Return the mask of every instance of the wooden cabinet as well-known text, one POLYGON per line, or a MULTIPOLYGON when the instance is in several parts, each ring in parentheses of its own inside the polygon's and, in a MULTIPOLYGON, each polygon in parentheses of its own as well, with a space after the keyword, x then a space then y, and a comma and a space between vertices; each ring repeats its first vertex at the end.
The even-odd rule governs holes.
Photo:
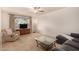
POLYGON ((24 28, 19 30, 20 31, 20 35, 29 34, 30 33, 30 29, 24 28))

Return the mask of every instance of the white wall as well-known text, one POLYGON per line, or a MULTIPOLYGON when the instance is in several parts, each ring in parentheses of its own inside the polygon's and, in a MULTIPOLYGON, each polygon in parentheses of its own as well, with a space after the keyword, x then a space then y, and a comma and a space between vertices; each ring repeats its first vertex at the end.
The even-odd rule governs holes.
POLYGON ((60 33, 68 33, 75 32, 79 32, 79 8, 63 8, 65 9, 60 9, 60 10, 49 13, 48 13, 44 15, 42 15, 37 18, 38 20, 37 27, 39 32, 41 33, 50 35, 55 37, 57 35, 60 33))
POLYGON ((32 32, 37 32, 37 31, 38 19, 36 17, 32 17, 32 32))
POLYGON ((2 47, 2 43, 1 32, 1 7, 0 10, 0 51, 2 47))
POLYGON ((27 16, 32 14, 25 8, 26 9, 18 8, 13 8, 9 7, 11 8, 6 7, 8 8, 4 7, 3 9, 2 7, 2 28, 4 29, 5 28, 9 28, 9 14, 12 14, 10 13, 20 15, 24 15, 27 16))
POLYGON ((2 12, 2 29, 7 28, 9 28, 9 14, 7 12, 3 11, 2 12))
POLYGON ((0 9, 0 34, 1 32, 1 7, 0 9))
MULTIPOLYGON (((63 32, 64 33, 74 32, 78 32, 79 30, 79 19, 78 21, 79 15, 79 8, 65 8, 63 9, 62 9, 52 12, 42 15, 39 15, 33 18, 32 22, 33 26, 32 26, 34 33, 37 29, 42 33, 48 34, 54 36, 55 36, 59 33, 63 32), (36 28, 37 25, 38 28, 36 28)), ((8 28, 9 26, 9 17, 8 12, 2 11, 2 28, 8 28)), ((15 12, 19 14, 21 12, 25 14, 26 13, 20 10, 19 12, 15 12)))

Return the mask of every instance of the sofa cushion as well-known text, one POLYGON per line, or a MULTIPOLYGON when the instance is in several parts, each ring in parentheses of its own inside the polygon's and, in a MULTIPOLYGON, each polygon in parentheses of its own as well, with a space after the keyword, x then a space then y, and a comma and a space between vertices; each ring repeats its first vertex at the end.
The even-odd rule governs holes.
POLYGON ((74 38, 70 36, 62 33, 63 34, 59 34, 61 35, 69 40, 72 40, 74 38))
POLYGON ((77 38, 79 38, 79 33, 71 33, 71 36, 77 38))
POLYGON ((64 49, 60 48, 55 48, 50 50, 54 51, 66 51, 64 49))
POLYGON ((79 51, 79 49, 73 47, 69 45, 64 44, 60 47, 52 49, 52 51, 79 51))
POLYGON ((61 47, 59 47, 66 51, 78 51, 79 49, 73 47, 69 45, 64 45, 61 47))
POLYGON ((11 35, 12 34, 12 30, 10 28, 6 28, 8 29, 5 29, 8 35, 11 35))
POLYGON ((73 39, 71 40, 79 43, 79 38, 75 38, 73 39))
POLYGON ((79 49, 79 43, 71 40, 69 40, 65 42, 64 45, 67 45, 77 49, 79 49))

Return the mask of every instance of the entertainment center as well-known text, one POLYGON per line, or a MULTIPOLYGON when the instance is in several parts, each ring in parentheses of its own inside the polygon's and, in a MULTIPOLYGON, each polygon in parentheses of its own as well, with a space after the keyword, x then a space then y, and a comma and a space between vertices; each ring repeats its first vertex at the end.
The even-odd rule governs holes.
POLYGON ((31 16, 26 16, 13 14, 10 14, 10 29, 11 27, 14 31, 15 30, 20 33, 20 35, 28 34, 31 33, 32 27, 32 23, 31 16))
POLYGON ((23 29, 18 30, 20 31, 20 35, 29 34, 30 34, 30 29, 25 28, 23 29))
POLYGON ((31 32, 30 29, 29 27, 28 29, 28 24, 20 24, 20 30, 19 28, 20 34, 20 35, 29 34, 31 32))

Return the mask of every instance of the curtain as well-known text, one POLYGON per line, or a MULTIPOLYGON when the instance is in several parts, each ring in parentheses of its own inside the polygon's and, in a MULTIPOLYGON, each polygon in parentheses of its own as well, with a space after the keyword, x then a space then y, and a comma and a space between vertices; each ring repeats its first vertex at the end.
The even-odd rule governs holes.
POLYGON ((13 14, 10 14, 9 22, 9 26, 14 32, 15 28, 15 19, 14 21, 15 18, 13 14))

